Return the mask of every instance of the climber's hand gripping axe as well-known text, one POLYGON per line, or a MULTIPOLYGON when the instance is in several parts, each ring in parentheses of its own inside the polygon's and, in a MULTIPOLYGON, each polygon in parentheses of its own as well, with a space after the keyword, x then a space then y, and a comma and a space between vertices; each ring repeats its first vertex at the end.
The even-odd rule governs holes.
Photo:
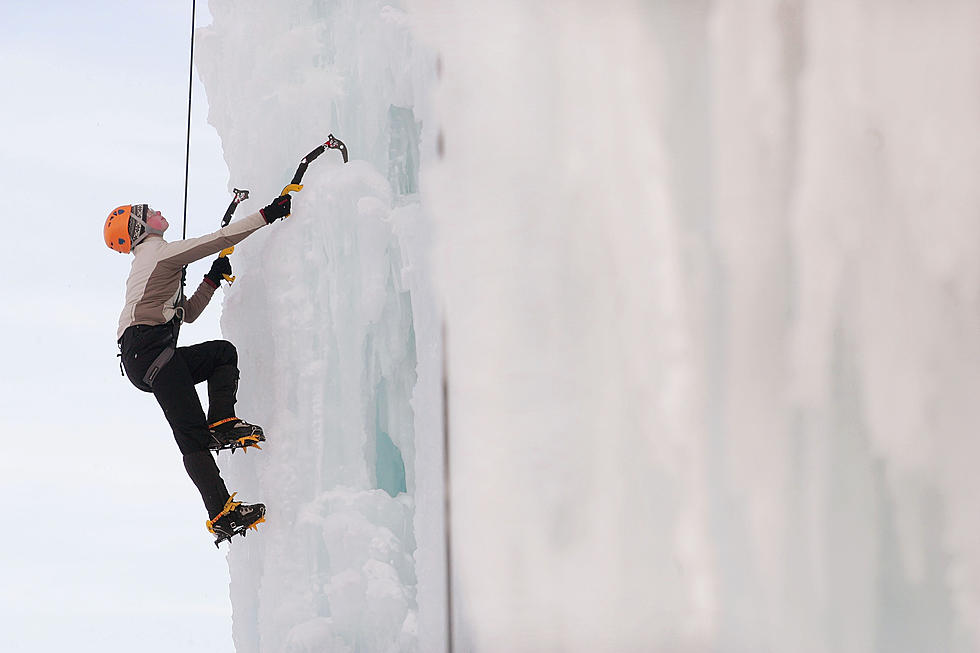
MULTIPOLYGON (((249 197, 249 190, 241 190, 234 188, 234 197, 228 207, 221 221, 222 228, 229 224, 234 213, 240 203, 249 197)), ((222 250, 219 254, 219 257, 226 257, 234 252, 234 246, 222 250)), ((235 276, 224 274, 224 278, 230 285, 235 281, 235 276)))
POLYGON ((336 149, 340 151, 342 155, 344 163, 349 163, 347 145, 329 133, 327 141, 322 144, 305 156, 301 161, 289 185, 284 188, 280 195, 281 196, 291 192, 297 192, 301 191, 303 187, 301 182, 309 164, 311 163, 327 149, 336 149))
MULTIPOLYGON (((349 163, 349 157, 346 145, 332 134, 328 134, 328 140, 303 157, 290 183, 281 192, 280 197, 291 192, 300 192, 303 188, 302 179, 309 165, 327 149, 338 149, 342 155, 344 163, 349 163)), ((248 191, 235 189, 235 196, 225 213, 222 222, 222 227, 226 226, 230 221, 232 215, 240 202, 248 198, 248 191)), ((219 257, 229 256, 234 250, 234 245, 221 251, 219 257)), ((224 275, 230 284, 235 280, 233 276, 224 275)))

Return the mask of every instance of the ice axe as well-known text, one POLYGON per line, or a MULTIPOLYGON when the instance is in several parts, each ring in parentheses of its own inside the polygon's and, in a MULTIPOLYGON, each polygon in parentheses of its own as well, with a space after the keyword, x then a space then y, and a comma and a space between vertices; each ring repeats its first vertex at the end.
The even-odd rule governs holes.
POLYGON ((309 164, 311 163, 327 149, 336 149, 340 151, 342 155, 344 163, 349 163, 347 145, 329 133, 327 141, 322 144, 305 156, 301 161, 289 185, 284 188, 280 196, 286 195, 288 193, 301 191, 303 187, 301 182, 309 164))
MULTIPOLYGON (((234 188, 234 197, 227 208, 225 213, 222 218, 221 223, 222 228, 229 224, 234 213, 240 203, 249 197, 249 190, 241 190, 234 188)), ((234 246, 222 250, 219 254, 219 258, 228 256, 234 252, 234 246)), ((224 279, 230 284, 234 283, 235 277, 231 275, 223 274, 224 279)))
MULTIPOLYGON (((346 145, 330 133, 327 140, 305 156, 301 161, 289 185, 284 188, 280 195, 281 196, 291 192, 299 192, 303 188, 301 181, 309 165, 327 149, 336 149, 341 152, 344 163, 349 163, 349 157, 346 145)), ((240 202, 248 197, 248 191, 235 189, 235 196, 225 213, 222 222, 222 227, 226 226, 230 221, 232 215, 240 202)), ((234 252, 234 245, 221 251, 218 257, 225 257, 234 252)), ((224 275, 230 284, 234 281, 234 276, 224 275)))

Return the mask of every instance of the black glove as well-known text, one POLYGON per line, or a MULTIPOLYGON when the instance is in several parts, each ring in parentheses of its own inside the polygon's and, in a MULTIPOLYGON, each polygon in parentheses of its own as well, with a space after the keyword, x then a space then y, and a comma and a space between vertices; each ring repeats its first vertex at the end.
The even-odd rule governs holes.
POLYGON ((291 211, 291 195, 286 194, 277 198, 267 206, 260 210, 267 223, 270 224, 276 220, 289 216, 291 211))
POLYGON ((213 287, 217 288, 225 275, 231 275, 232 269, 229 257, 217 257, 213 263, 209 272, 205 275, 205 279, 209 281, 213 287))

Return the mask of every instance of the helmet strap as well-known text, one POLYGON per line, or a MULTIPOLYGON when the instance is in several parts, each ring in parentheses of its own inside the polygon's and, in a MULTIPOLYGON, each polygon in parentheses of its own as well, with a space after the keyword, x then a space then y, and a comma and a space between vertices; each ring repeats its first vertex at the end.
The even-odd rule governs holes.
POLYGON ((148 205, 144 204, 132 205, 129 229, 133 248, 144 240, 150 235, 163 235, 163 231, 149 226, 146 221, 146 217, 148 213, 148 205))

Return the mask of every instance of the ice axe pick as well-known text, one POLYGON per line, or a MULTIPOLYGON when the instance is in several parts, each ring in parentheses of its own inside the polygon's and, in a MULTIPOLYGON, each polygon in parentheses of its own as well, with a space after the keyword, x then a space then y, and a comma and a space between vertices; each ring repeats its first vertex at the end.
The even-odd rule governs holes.
POLYGON ((342 155, 344 163, 349 163, 348 151, 346 145, 332 134, 329 134, 327 140, 305 156, 301 161, 289 185, 284 188, 280 195, 281 196, 291 192, 300 192, 304 186, 300 183, 309 165, 327 149, 336 149, 340 151, 342 155))
MULTIPOLYGON (((240 203, 249 197, 249 190, 241 190, 234 188, 234 198, 233 198, 221 220, 221 227, 225 227, 229 224, 234 213, 240 203)), ((234 252, 234 245, 223 250, 219 254, 219 258, 228 256, 234 252)), ((231 285, 234 281, 236 276, 224 274, 224 279, 231 285)))

